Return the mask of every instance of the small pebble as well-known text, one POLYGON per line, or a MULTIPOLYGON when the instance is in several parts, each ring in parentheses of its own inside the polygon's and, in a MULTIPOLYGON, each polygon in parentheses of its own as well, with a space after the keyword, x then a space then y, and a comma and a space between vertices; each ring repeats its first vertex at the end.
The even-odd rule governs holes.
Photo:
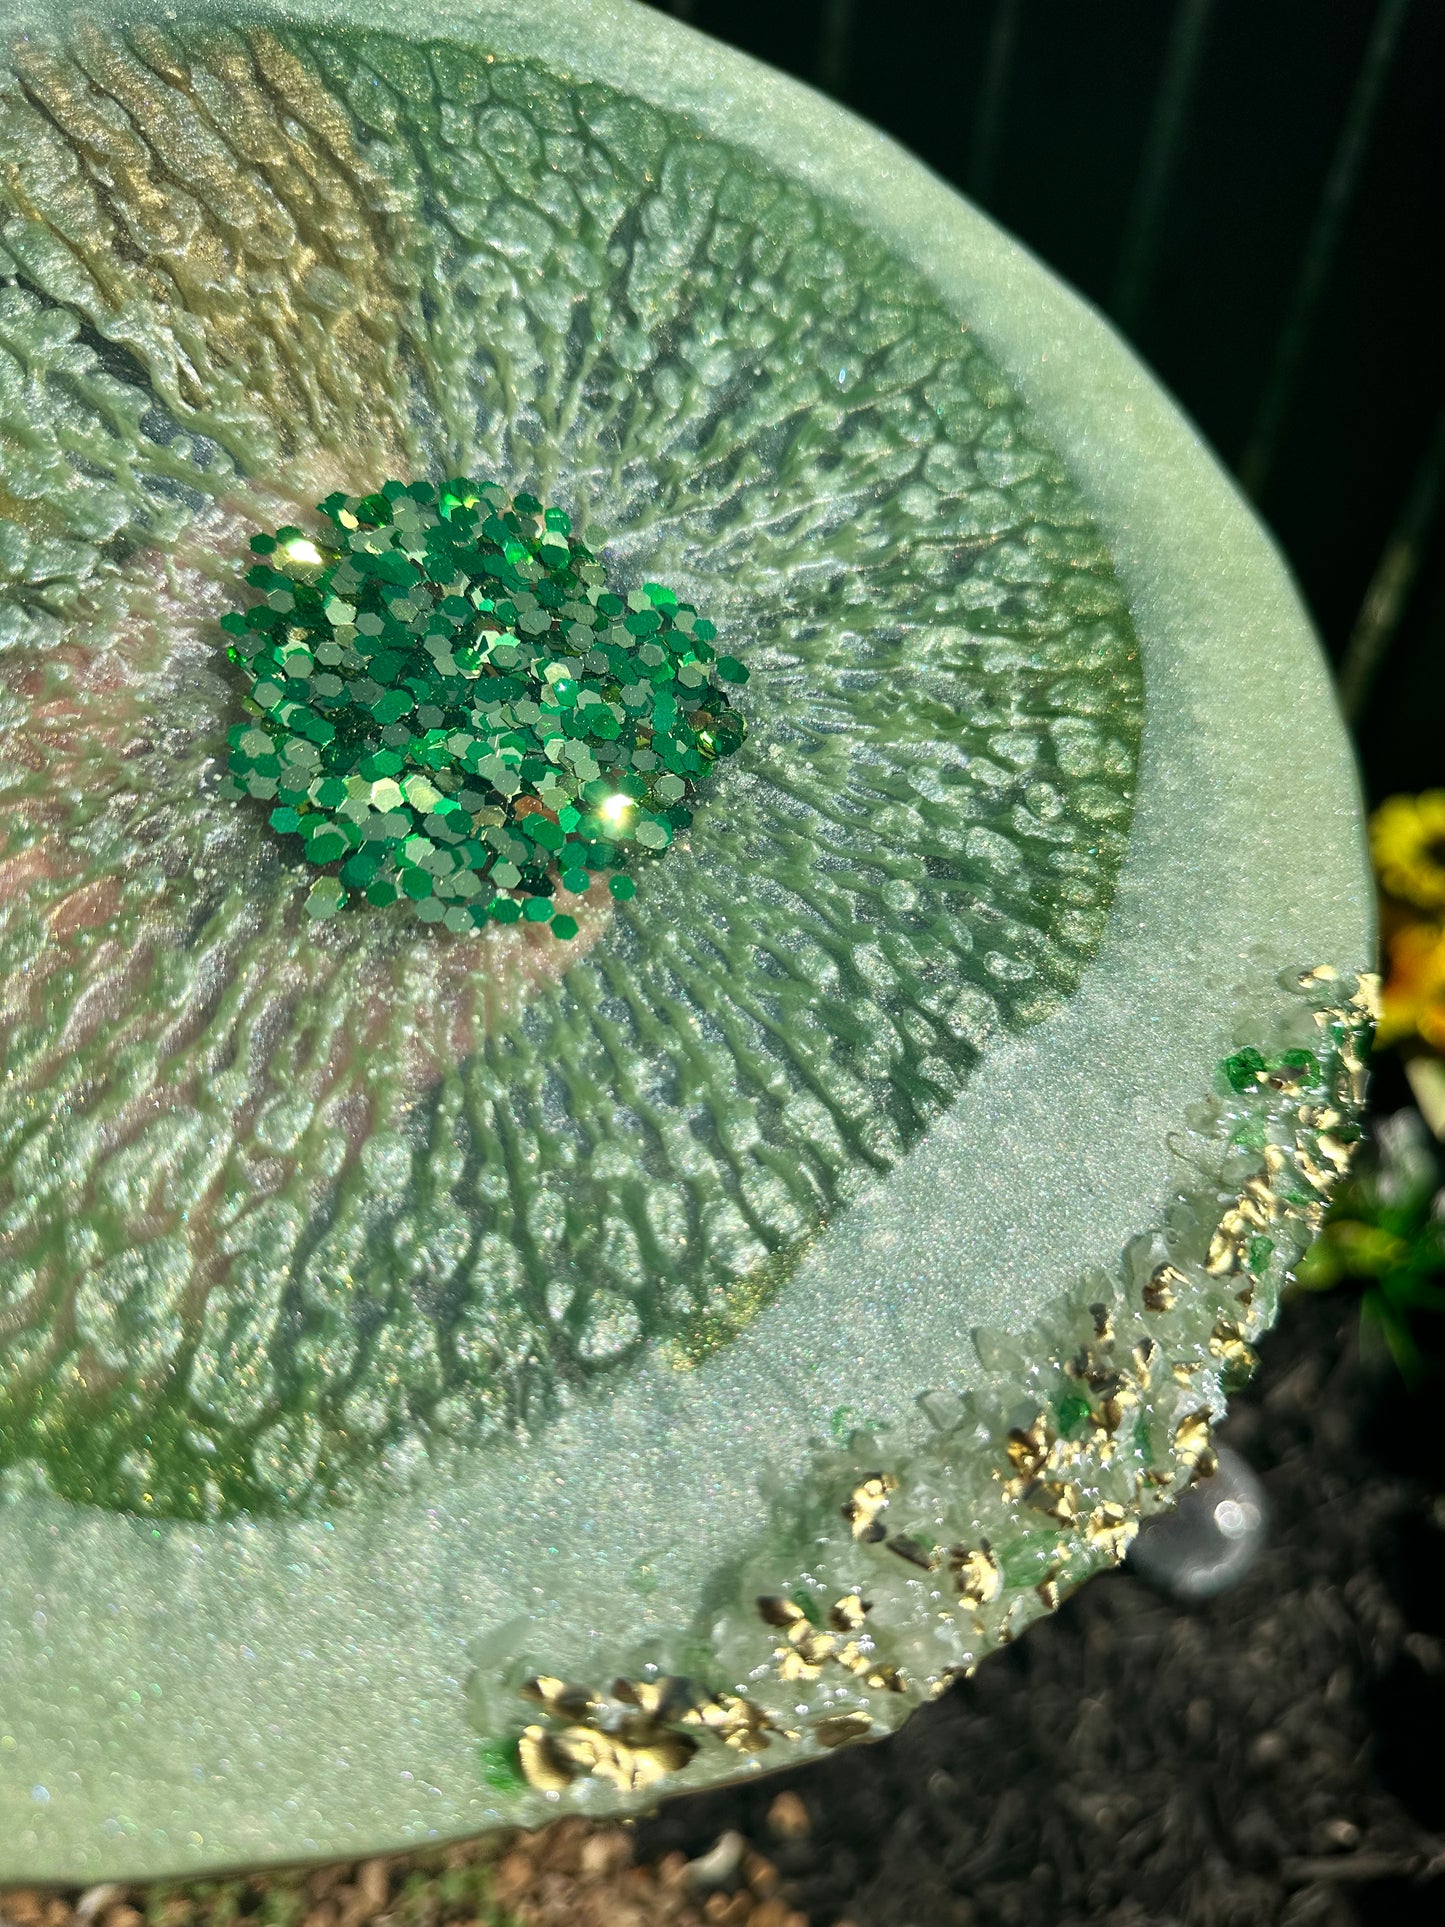
POLYGON ((727 1831, 720 1835, 714 1845, 707 1853, 688 1863, 685 1874, 689 1885, 702 1891, 734 1889, 738 1882, 746 1846, 743 1836, 735 1831, 727 1831))
POLYGON ((804 1838, 812 1832, 812 1822, 805 1804, 797 1793, 786 1789, 776 1797, 768 1810, 767 1823, 770 1830, 780 1838, 791 1840, 804 1838))
POLYGON ((0 1927, 171 1927, 256 1926, 259 1922, 292 1919, 301 1927, 368 1927, 368 1923, 432 1923, 432 1927, 482 1927, 505 1912, 508 1927, 808 1927, 808 1921, 778 1895, 778 1870, 734 1832, 723 1833, 708 1853, 691 1862, 675 1851, 656 1864, 635 1865, 631 1828, 570 1817, 533 1833, 495 1834, 411 1855, 210 1882, 152 1890, 106 1885, 63 1894, 0 1888, 0 1927))
POLYGON ((1358 1846, 1360 1838, 1360 1828, 1347 1818, 1337 1817, 1324 1822, 1319 1829, 1321 1842, 1327 1851, 1350 1851, 1358 1846))
POLYGON ((78 1921, 88 1922, 124 1898, 124 1888, 113 1883, 104 1883, 88 1889, 81 1895, 75 1907, 75 1916, 78 1921))

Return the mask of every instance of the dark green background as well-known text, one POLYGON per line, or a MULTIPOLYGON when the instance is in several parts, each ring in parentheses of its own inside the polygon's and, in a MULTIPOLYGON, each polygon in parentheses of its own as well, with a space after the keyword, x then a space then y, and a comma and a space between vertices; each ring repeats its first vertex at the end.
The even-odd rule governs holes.
POLYGON ((1445 784, 1445 489, 1445 318, 1439 267, 1445 224, 1445 7, 1440 0, 653 0, 655 5, 829 92, 889 131, 982 205, 1119 323, 1245 485, 1288 554, 1337 669, 1354 647, 1348 697, 1371 803, 1392 791, 1445 784), (1379 665, 1373 676, 1358 675, 1363 650, 1379 665))

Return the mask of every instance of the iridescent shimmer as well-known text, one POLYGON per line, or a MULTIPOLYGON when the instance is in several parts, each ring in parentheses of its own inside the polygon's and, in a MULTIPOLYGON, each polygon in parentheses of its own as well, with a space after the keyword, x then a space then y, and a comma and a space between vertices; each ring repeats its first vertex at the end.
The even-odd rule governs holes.
POLYGON ((556 893, 581 896, 603 872, 614 900, 629 901, 637 886, 618 866, 662 853, 693 821, 685 802, 707 770, 741 746, 746 729, 726 690, 749 679, 745 665, 712 647, 717 628, 661 584, 614 595, 591 551, 570 536, 570 517, 522 491, 514 500, 499 484, 459 478, 443 486, 389 481, 367 497, 330 496, 320 507, 334 531, 315 540, 294 526, 250 540, 259 561, 246 578, 264 599, 221 620, 232 660, 245 666, 249 720, 231 727, 224 796, 271 801, 270 828, 300 838, 307 864, 322 870, 306 898, 311 917, 329 918, 357 899, 380 907, 402 900, 423 921, 458 933, 524 919, 570 941, 580 927, 556 893))
POLYGON ((1255 1361, 1254 1348, 1355 1153, 1379 980, 1322 967, 1291 975, 1291 1016, 1271 1054, 1247 1044, 1229 1055, 1176 1147, 1188 1172, 1164 1221, 1142 1228, 1115 1265, 1073 1282, 1056 1316, 1026 1332, 976 1331, 974 1382, 964 1391, 938 1385, 919 1400, 928 1422, 906 1444, 840 1423, 835 1446, 816 1455, 805 1509, 792 1494, 752 1545, 739 1548, 726 1593, 710 1600, 686 1650, 708 1656, 701 1678, 649 1670, 591 1685, 557 1676, 562 1657, 537 1631, 502 1665, 477 1669, 469 1696, 495 1786, 509 1765, 534 1790, 586 1806, 652 1786, 678 1791, 733 1771, 727 1753, 766 1754, 768 1767, 892 1730, 908 1707, 937 1694, 1102 1567, 1122 1561, 1141 1521, 1215 1470, 1212 1428, 1255 1361))
POLYGON ((579 1394, 648 1360, 715 1357, 776 1298, 823 1227, 922 1139, 994 1046, 1066 1005, 1102 935, 1130 822, 1143 700, 1137 641, 1125 598, 1076 486, 984 349, 897 250, 814 189, 613 82, 560 79, 544 58, 281 22, 220 32, 208 12, 17 41, 0 88, 0 247, 15 269, 1 288, 0 529, 0 946, 4 946, 0 1461, 11 1488, 192 1520, 333 1506, 453 1453, 541 1435, 579 1394), (498 476, 568 510, 613 584, 668 583, 717 623, 719 657, 745 655, 762 699, 724 780, 630 902, 556 878, 575 939, 526 918, 477 930, 445 835, 408 872, 443 917, 425 929, 401 905, 340 907, 342 857, 309 865, 296 837, 217 794, 244 692, 215 624, 244 605, 252 535, 302 525, 308 501, 362 498, 378 476, 498 476))
MULTIPOLYGON (((1276 556, 1191 429, 1097 316, 873 129, 627 0, 247 0, 130 0, 123 25, 91 0, 10 0, 21 30, 0 59, 0 729, 6 1080, 0 1088, 4 1487, 0 1510, 0 1880, 89 1882, 364 1853, 547 1815, 558 1800, 633 1807, 690 1753, 684 1785, 785 1756, 754 1696, 811 1748, 887 1725, 920 1682, 1063 1590, 1039 1549, 1106 1557, 1131 1524, 1091 1419, 1105 1340, 1089 1307, 1112 1296, 1116 1345, 1133 1322, 1131 1277, 1069 1289, 1183 1197, 1189 1232, 1134 1285, 1146 1331, 1196 1386, 1222 1385, 1251 1339, 1213 1300, 1273 1209, 1256 1151, 1226 1171, 1168 1155, 1223 1056, 1253 1044, 1267 1072, 1299 1045, 1277 974, 1302 959, 1369 955, 1368 898, 1347 750, 1308 625, 1276 556), (672 582, 755 670, 748 742, 636 905, 608 906, 568 944, 528 925, 422 929, 396 907, 314 919, 283 840, 214 794, 239 696, 214 620, 242 602, 247 538, 390 475, 494 474, 567 507, 616 582, 672 582)), ((1142 1388, 1139 1413, 1182 1469, 1207 1462, 1210 1419, 1170 1371, 1142 1388)))

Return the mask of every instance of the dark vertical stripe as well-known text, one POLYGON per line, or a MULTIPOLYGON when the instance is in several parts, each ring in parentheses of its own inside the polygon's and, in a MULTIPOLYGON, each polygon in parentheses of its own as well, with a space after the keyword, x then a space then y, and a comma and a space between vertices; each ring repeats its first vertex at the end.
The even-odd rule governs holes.
POLYGON ((1214 0, 1179 0, 1130 207, 1110 307, 1114 317, 1124 329, 1133 330, 1150 292, 1164 212, 1171 191, 1197 79, 1204 40, 1214 0))
POLYGON ((1327 176, 1256 416, 1239 469, 1239 481, 1250 496, 1258 498, 1268 477, 1298 381, 1298 377, 1347 214, 1355 194, 1372 127, 1397 48, 1410 0, 1381 0, 1327 176))
POLYGON ((1005 110, 1015 56, 1022 11, 1021 0, 998 0, 975 112, 975 123, 967 176, 967 189, 975 199, 986 201, 992 190, 1003 127, 1005 110))
POLYGON ((852 49, 855 21, 855 0, 824 0, 820 26, 820 41, 816 68, 817 84, 825 92, 835 96, 843 94, 846 90, 852 63, 852 49))
POLYGON ((1348 722, 1356 723, 1367 705, 1371 690, 1401 623, 1438 514, 1445 471, 1445 414, 1442 410, 1429 443, 1409 487, 1395 525, 1376 565, 1340 662, 1338 678, 1340 702, 1348 722))

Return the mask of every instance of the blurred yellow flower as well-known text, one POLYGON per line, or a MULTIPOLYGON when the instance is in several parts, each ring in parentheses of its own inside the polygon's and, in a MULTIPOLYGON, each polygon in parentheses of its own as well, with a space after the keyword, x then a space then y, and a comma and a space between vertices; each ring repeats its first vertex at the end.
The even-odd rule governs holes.
POLYGON ((1435 1050, 1445 1052, 1445 930, 1425 922, 1406 922, 1387 933, 1385 941, 1388 968, 1382 994, 1383 1011, 1376 1033, 1377 1048, 1417 1035, 1435 1050))
POLYGON ((1386 799, 1375 812, 1370 823, 1370 840, 1376 873, 1383 890, 1393 897, 1427 911, 1445 910, 1445 790, 1431 790, 1415 796, 1401 795, 1386 799))

